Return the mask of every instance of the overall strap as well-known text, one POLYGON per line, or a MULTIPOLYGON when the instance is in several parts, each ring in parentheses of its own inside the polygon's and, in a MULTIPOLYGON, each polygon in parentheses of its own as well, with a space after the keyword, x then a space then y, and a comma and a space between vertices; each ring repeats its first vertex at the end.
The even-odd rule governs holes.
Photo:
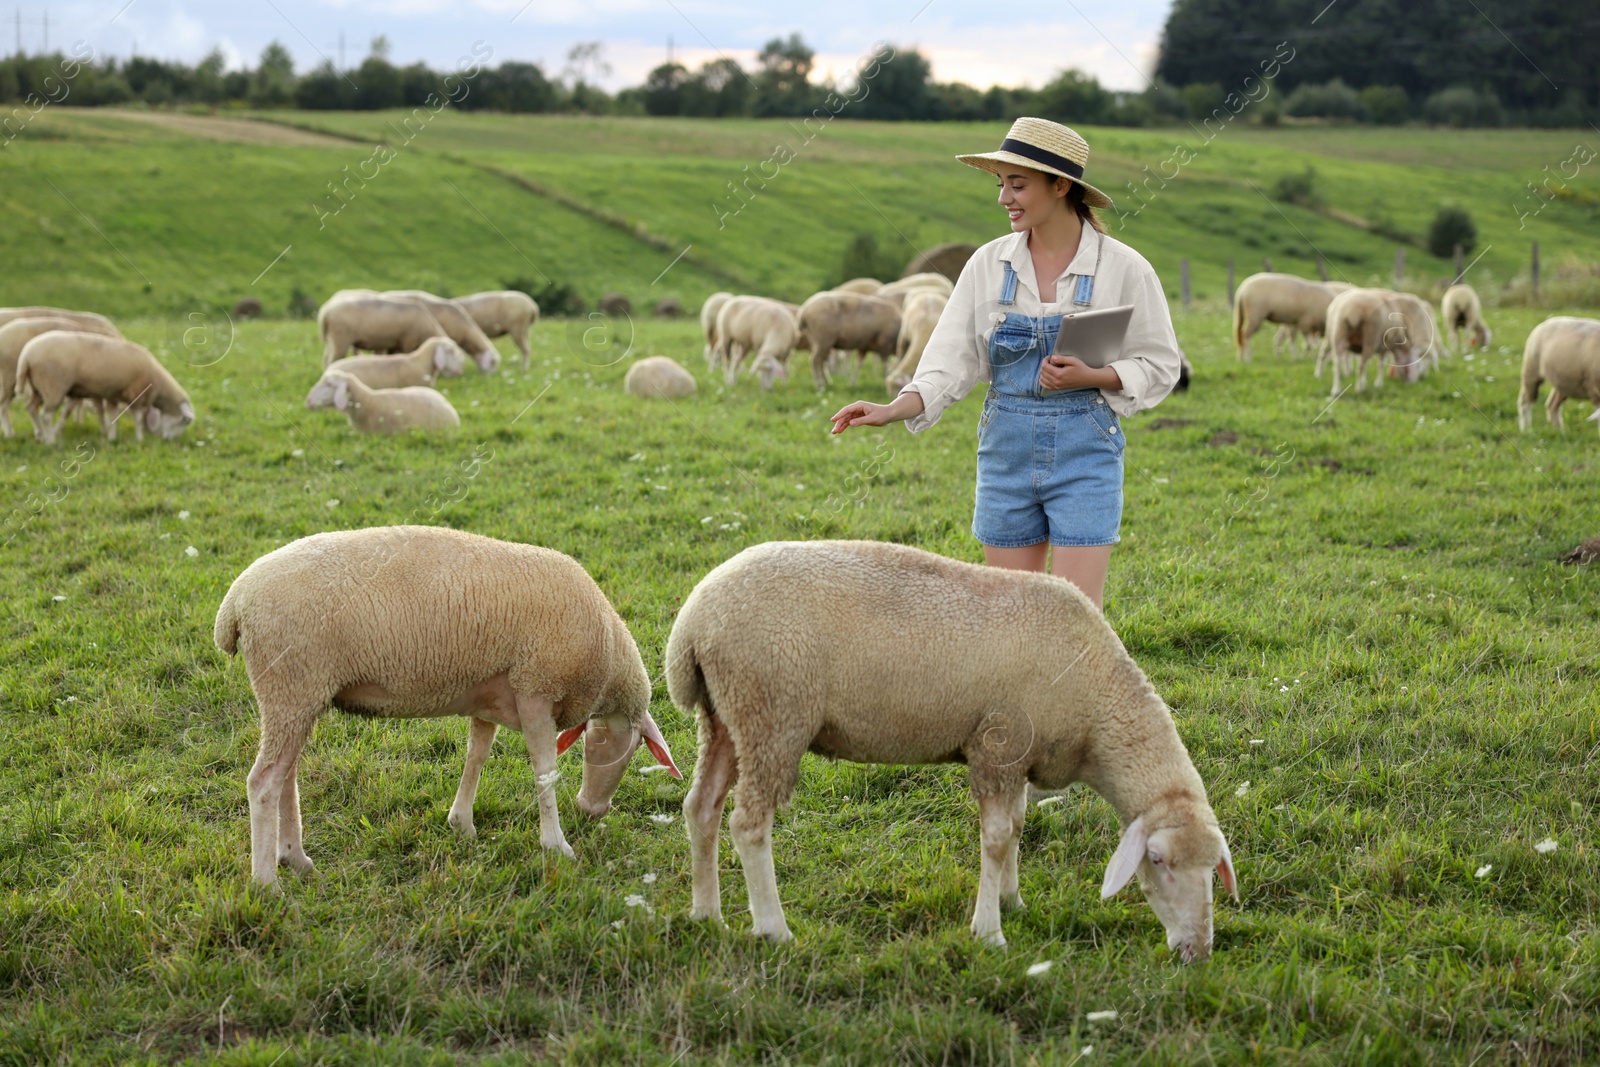
POLYGON ((1009 261, 1003 261, 1004 272, 999 302, 1001 306, 1014 306, 1018 278, 1009 261))
POLYGON ((1077 280, 1073 301, 1074 306, 1088 306, 1092 300, 1094 281, 1094 275, 1080 275, 1077 280))

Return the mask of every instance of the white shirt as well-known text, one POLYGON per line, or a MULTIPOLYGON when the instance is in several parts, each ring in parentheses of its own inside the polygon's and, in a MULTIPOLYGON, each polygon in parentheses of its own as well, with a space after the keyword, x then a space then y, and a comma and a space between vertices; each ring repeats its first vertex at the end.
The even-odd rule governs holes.
POLYGON ((1088 274, 1094 277, 1092 308, 1106 308, 1130 304, 1134 306, 1120 357, 1109 365, 1121 378, 1121 391, 1101 391, 1112 410, 1123 417, 1152 407, 1166 397, 1178 381, 1182 361, 1165 294, 1153 268, 1136 250, 1084 223, 1077 254, 1056 282, 1057 303, 1042 303, 1027 242, 1028 232, 1012 233, 985 244, 969 259, 927 344, 913 380, 901 390, 920 393, 925 412, 905 421, 910 432, 919 432, 933 425, 950 405, 964 398, 978 381, 991 381, 988 353, 989 336, 1006 311, 1029 316, 1053 315, 1068 309, 1077 284, 1067 277, 1088 274), (1005 261, 1019 277, 1012 307, 999 304, 1005 261))

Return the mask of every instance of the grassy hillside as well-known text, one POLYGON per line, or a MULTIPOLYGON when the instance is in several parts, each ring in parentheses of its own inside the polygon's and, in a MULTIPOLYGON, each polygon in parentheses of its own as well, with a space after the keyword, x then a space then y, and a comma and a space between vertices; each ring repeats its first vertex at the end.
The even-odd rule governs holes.
MULTIPOLYGON (((1005 231, 989 177, 952 162, 954 153, 995 144, 1004 130, 987 126, 833 122, 809 127, 780 120, 657 120, 443 113, 408 131, 402 113, 283 113, 265 117, 357 140, 323 149, 220 141, 97 113, 47 110, 0 159, 6 226, 0 237, 6 303, 52 298, 126 314, 206 310, 254 293, 279 310, 297 285, 314 299, 347 284, 418 285, 463 293, 520 277, 572 284, 590 301, 613 289, 646 306, 671 295, 692 308, 713 289, 733 288, 801 299, 832 274, 852 237, 865 231, 898 256, 944 240, 985 241, 1005 231), (319 221, 340 203, 328 186, 364 172, 374 178, 350 183, 343 212, 319 221), (397 147, 392 162, 370 161, 379 139, 397 147), (291 250, 258 282, 253 280, 288 246, 291 250)), ((1559 131, 1274 130, 1237 126, 1204 143, 1204 130, 1091 130, 1093 175, 1122 208, 1107 225, 1151 259, 1176 298, 1179 259, 1191 260, 1196 299, 1220 299, 1230 256, 1242 278, 1271 255, 1275 268, 1312 276, 1320 252, 1332 275, 1360 283, 1390 279, 1396 242, 1353 223, 1375 220, 1420 236, 1442 202, 1468 206, 1479 226, 1481 255, 1470 276, 1489 299, 1527 264, 1530 240, 1539 240, 1547 267, 1600 246, 1600 201, 1586 172, 1569 184, 1576 193, 1533 214, 1526 183, 1557 173, 1573 151, 1573 134, 1559 131), (1322 210, 1266 201, 1279 177, 1315 167, 1322 210), (1180 142, 1195 154, 1186 166, 1173 157, 1180 142)), ((1449 274, 1450 265, 1413 246, 1408 263, 1419 284, 1449 274)))

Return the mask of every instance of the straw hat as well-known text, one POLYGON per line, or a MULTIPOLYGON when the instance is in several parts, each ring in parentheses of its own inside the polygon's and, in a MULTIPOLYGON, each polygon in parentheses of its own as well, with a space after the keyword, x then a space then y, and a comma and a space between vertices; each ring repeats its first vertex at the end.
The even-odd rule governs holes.
POLYGON ((1084 187, 1085 203, 1092 207, 1112 209, 1112 201, 1108 196, 1082 179, 1090 147, 1075 131, 1063 125, 1041 118, 1023 117, 1015 121, 997 152, 956 156, 959 161, 976 168, 998 174, 1004 164, 1021 166, 1068 178, 1084 187))

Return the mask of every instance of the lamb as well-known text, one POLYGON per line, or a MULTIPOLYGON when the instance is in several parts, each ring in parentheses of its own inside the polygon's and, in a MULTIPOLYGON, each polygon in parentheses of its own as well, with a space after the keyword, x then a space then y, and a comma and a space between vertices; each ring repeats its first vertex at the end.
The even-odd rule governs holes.
POLYGON ((804 752, 866 763, 966 763, 980 814, 982 860, 972 933, 1001 945, 1000 901, 1019 907, 1018 846, 1028 785, 1055 790, 1081 780, 1108 799, 1125 827, 1101 888, 1108 898, 1136 875, 1168 933, 1168 943, 1187 960, 1204 958, 1212 945, 1212 869, 1237 897, 1232 858, 1169 711, 1091 602, 1070 582, 1043 574, 977 566, 901 545, 856 541, 768 542, 745 550, 707 574, 684 602, 667 640, 665 673, 672 702, 698 716, 699 756, 684 806, 693 874, 692 918, 721 920, 716 847, 728 788, 737 787, 730 830, 745 872, 755 934, 780 941, 791 938, 777 891, 771 847, 772 814, 792 796, 804 752))
POLYGON ((630 367, 624 378, 624 390, 631 395, 649 398, 678 398, 691 395, 697 391, 697 383, 691 374, 674 360, 662 355, 639 360, 630 367))
POLYGON ((531 296, 518 290, 482 291, 456 300, 488 338, 509 336, 521 355, 523 371, 528 370, 531 361, 530 326, 538 321, 539 307, 531 296))
POLYGON ((375 355, 351 357, 338 361, 337 371, 357 379, 370 388, 381 390, 420 386, 432 386, 438 376, 459 377, 465 372, 466 356, 449 337, 433 337, 424 342, 416 351, 402 355, 375 355))
POLYGON ((755 352, 753 364, 763 389, 770 389, 775 378, 787 379, 787 363, 798 339, 799 332, 796 318, 789 306, 777 301, 755 296, 736 296, 724 302, 718 314, 716 330, 718 338, 714 362, 724 367, 725 383, 730 388, 734 385, 740 364, 747 352, 755 352))
POLYGON ((636 644, 624 622, 580 563, 559 552, 438 527, 393 526, 315 534, 295 541, 256 560, 233 581, 217 612, 213 640, 226 655, 241 651, 262 718, 258 754, 248 777, 253 878, 270 885, 279 863, 304 872, 314 867, 303 846, 296 777, 298 758, 317 718, 328 708, 381 718, 472 716, 465 767, 447 822, 464 836, 475 836, 472 801, 498 725, 522 732, 538 781, 541 847, 574 857, 561 829, 555 795, 556 757, 588 730, 578 807, 593 818, 604 815, 640 739, 663 765, 681 777, 648 710, 652 689, 636 644))
POLYGON ((927 343, 947 303, 947 297, 932 290, 921 290, 908 295, 902 314, 901 326, 897 347, 899 362, 886 378, 886 389, 892 395, 897 394, 914 376, 927 343))
MULTIPOLYGON (((1558 428, 1564 429, 1561 407, 1569 397, 1578 397, 1600 406, 1600 320, 1565 316, 1547 318, 1531 331, 1525 344, 1518 409, 1519 428, 1524 431, 1532 429, 1533 407, 1542 383, 1548 382, 1551 388, 1545 407, 1549 421, 1558 428)), ((1588 419, 1600 423, 1600 407, 1588 419)))
POLYGON ((1483 318, 1480 299, 1469 284, 1454 284, 1446 290, 1441 301, 1441 316, 1445 329, 1451 332, 1454 342, 1454 347, 1464 354, 1467 350, 1467 344, 1463 343, 1462 332, 1468 330, 1471 336, 1470 345, 1480 348, 1487 348, 1492 338, 1492 333, 1483 318))
POLYGON ((395 434, 413 428, 428 430, 454 429, 460 425, 459 415, 445 397, 434 389, 420 386, 394 389, 371 389, 356 377, 344 374, 338 367, 327 370, 309 392, 306 402, 308 409, 332 407, 346 415, 351 426, 361 432, 395 434))
POLYGON ((899 309, 890 301, 876 296, 826 291, 815 294, 802 304, 798 317, 799 327, 811 346, 813 376, 818 389, 828 385, 828 356, 835 348, 857 351, 857 360, 852 384, 857 380, 868 351, 880 354, 886 374, 888 361, 896 349, 901 319, 899 309))
POLYGON ((17 364, 23 347, 36 336, 52 330, 61 330, 91 333, 120 338, 121 334, 109 321, 97 322, 52 316, 19 318, 13 319, 0 327, 0 434, 10 439, 14 432, 10 417, 10 407, 15 394, 17 364))
POLYGON ((1239 361, 1248 362, 1250 358, 1250 339, 1264 321, 1287 324, 1309 337, 1321 335, 1324 329, 1329 304, 1343 283, 1319 283, 1280 273, 1258 273, 1245 278, 1236 291, 1232 313, 1233 335, 1239 361))
POLYGON ((109 319, 100 314, 45 306, 26 306, 22 307, 0 308, 0 326, 21 318, 49 317, 67 319, 77 323, 73 328, 109 336, 122 336, 109 319))
POLYGON ((700 311, 701 326, 705 339, 705 351, 708 367, 715 369, 718 338, 716 331, 716 320, 722 306, 726 301, 732 298, 734 294, 724 291, 719 291, 707 298, 700 311))
POLYGON ((147 348, 125 340, 82 331, 52 330, 37 335, 23 346, 17 365, 15 392, 26 401, 36 440, 49 445, 57 444, 65 415, 64 404, 69 398, 99 401, 102 430, 107 440, 115 440, 117 421, 123 412, 133 415, 136 439, 142 441, 146 429, 167 440, 176 437, 194 420, 195 411, 187 393, 147 348), (47 418, 49 412, 61 412, 55 419, 47 418))
POLYGON ((361 348, 376 352, 411 352, 419 348, 428 338, 450 336, 429 310, 417 302, 353 293, 338 293, 323 305, 318 314, 319 333, 324 343, 324 368, 343 358, 354 348, 361 348))

